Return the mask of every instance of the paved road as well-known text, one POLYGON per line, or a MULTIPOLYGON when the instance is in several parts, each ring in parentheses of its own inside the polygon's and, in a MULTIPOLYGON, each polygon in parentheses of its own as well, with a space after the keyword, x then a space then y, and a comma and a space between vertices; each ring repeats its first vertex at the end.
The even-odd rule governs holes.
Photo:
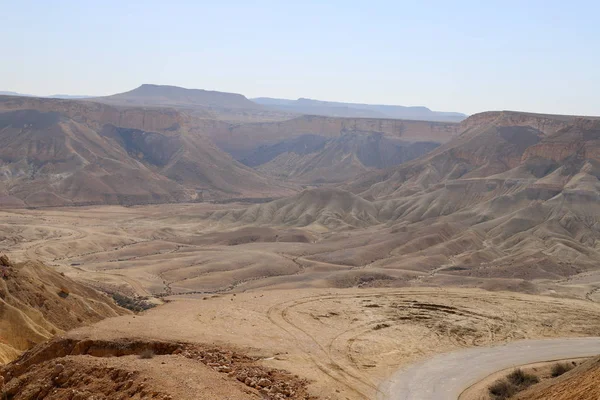
POLYGON ((600 354, 600 336, 592 338, 578 338, 535 340, 524 340, 498 346, 472 348, 439 355, 416 364, 411 365, 398 371, 379 387, 380 391, 377 400, 456 400, 462 391, 491 374, 498 371, 515 366, 544 361, 591 356, 600 354))

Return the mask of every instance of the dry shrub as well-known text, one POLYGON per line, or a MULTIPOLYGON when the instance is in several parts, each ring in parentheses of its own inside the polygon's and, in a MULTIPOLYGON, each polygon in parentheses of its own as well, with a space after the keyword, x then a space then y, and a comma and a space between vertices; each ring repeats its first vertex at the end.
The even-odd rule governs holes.
POLYGON ((517 369, 506 376, 506 379, 502 379, 497 381, 488 388, 489 393, 494 400, 505 400, 510 398, 516 394, 539 382, 539 378, 532 374, 527 373, 520 369, 517 369))
POLYGON ((329 280, 332 285, 337 288, 344 288, 368 286, 373 285, 377 282, 386 281, 392 281, 396 278, 385 274, 376 272, 347 272, 331 277, 329 280))
POLYGON ((552 377, 556 377, 560 376, 574 368, 575 367, 571 364, 567 363, 558 363, 554 364, 551 370, 551 373, 552 377))
POLYGON ((503 400, 508 399, 516 393, 516 389, 513 385, 508 382, 504 380, 499 380, 492 384, 489 388, 489 392, 494 400, 503 400))
POLYGON ((518 368, 507 376, 508 381, 519 389, 519 391, 529 387, 539 382, 539 378, 537 376, 525 372, 519 368, 518 368))
POLYGON ((155 354, 153 350, 149 349, 146 349, 142 351, 139 356, 140 359, 151 359, 153 358, 155 354))

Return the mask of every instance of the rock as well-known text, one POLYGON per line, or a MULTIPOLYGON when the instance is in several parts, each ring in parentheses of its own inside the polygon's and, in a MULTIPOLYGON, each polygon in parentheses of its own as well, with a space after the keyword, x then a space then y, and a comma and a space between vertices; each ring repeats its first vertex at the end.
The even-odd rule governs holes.
POLYGON ((217 368, 218 373, 219 372, 228 373, 232 371, 232 370, 229 366, 225 365, 222 365, 217 368))
POLYGON ((52 376, 55 377, 59 375, 60 373, 64 371, 64 365, 57 363, 54 367, 52 372, 52 376))
POLYGON ((258 382, 258 386, 263 387, 267 387, 272 385, 272 383, 269 379, 263 378, 261 378, 258 382))
POLYGON ((6 255, 2 255, 1 257, 0 255, 0 265, 7 267, 13 266, 9 259, 6 255))

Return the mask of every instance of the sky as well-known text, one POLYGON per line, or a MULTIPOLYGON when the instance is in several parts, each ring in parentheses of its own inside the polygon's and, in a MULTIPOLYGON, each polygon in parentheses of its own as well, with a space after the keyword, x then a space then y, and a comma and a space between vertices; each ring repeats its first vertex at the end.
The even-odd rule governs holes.
POLYGON ((144 83, 165 84, 185 87, 241 93, 249 97, 311 98, 322 100, 401 105, 423 105, 437 111, 456 111, 471 114, 483 111, 504 109, 563 114, 600 115, 600 1, 509 0, 452 1, 258 0, 250 1, 114 0, 0 0, 0 90, 34 94, 108 95, 130 90, 144 83))

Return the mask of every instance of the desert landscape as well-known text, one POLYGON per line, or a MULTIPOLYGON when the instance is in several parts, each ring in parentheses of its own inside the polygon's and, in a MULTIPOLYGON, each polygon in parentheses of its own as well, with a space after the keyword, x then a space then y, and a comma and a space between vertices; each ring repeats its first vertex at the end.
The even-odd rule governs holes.
MULTIPOLYGON (((156 85, 144 85, 131 91, 106 97, 77 99, 0 96, 0 227, 0 270, 2 391, 8 399, 441 399, 569 399, 568 382, 590 382, 596 374, 600 343, 600 272, 599 266, 600 118, 503 111, 476 114, 463 119, 460 114, 340 103, 283 102, 276 99, 249 100, 243 95, 156 85), (575 363, 554 377, 555 362, 575 363), (478 357, 479 366, 468 365, 464 357, 478 357), (303 115, 307 106, 319 115, 303 115), (436 369, 447 363, 458 368, 436 369), (522 365, 518 377, 510 371, 522 365)), ((584 398, 598 395, 591 387, 584 398)))

